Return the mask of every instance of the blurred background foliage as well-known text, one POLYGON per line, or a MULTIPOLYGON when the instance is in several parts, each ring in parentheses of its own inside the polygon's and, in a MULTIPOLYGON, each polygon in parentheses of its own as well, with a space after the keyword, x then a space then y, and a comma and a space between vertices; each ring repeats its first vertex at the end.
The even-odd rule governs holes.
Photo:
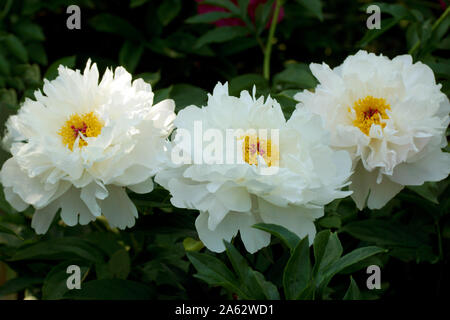
MULTIPOLYGON (((31 209, 19 214, 9 206, 0 191, 0 297, 12 299, 215 299, 219 298, 272 299, 367 299, 441 296, 449 282, 450 238, 448 180, 405 189, 381 210, 359 212, 350 199, 336 200, 326 207, 326 216, 317 221, 318 235, 312 249, 286 230, 267 225, 258 226, 274 234, 272 245, 253 255, 246 254, 239 239, 228 245, 226 254, 212 254, 199 242, 194 228, 195 212, 175 208, 170 205, 168 193, 160 187, 146 196, 130 194, 140 213, 136 226, 127 231, 112 230, 102 218, 89 225, 69 228, 56 219, 46 236, 37 236, 30 227, 31 209), (83 279, 82 290, 69 291, 65 285, 67 265, 80 265, 83 279), (382 272, 382 289, 366 290, 366 268, 370 264, 380 265, 382 272)), ((449 2, 442 0, 407 0, 378 3, 363 1, 288 0, 283 2, 273 38, 269 30, 275 6, 274 1, 210 0, 203 2, 222 10, 198 14, 198 0, 115 0, 111 1, 71 0, 0 0, 0 131, 4 132, 4 123, 9 115, 16 113, 21 103, 43 85, 43 78, 54 79, 59 64, 82 69, 89 57, 97 63, 101 71, 108 67, 123 66, 152 85, 156 101, 167 98, 175 99, 178 110, 190 104, 202 105, 217 81, 228 81, 232 95, 256 85, 258 94, 271 95, 279 100, 286 115, 290 115, 295 105, 292 95, 299 90, 313 88, 317 82, 308 69, 309 62, 326 62, 333 67, 341 63, 346 56, 362 49, 392 57, 408 53, 431 67, 447 96, 450 90, 449 35, 449 2), (377 3, 381 8, 381 30, 366 29, 366 6, 377 3), (66 8, 73 3, 81 7, 81 30, 68 30, 66 8), (270 71, 264 67, 264 60, 270 60, 270 71), (223 18, 234 23, 217 23, 223 18)), ((0 165, 8 156, 8 152, 0 151, 0 165)))

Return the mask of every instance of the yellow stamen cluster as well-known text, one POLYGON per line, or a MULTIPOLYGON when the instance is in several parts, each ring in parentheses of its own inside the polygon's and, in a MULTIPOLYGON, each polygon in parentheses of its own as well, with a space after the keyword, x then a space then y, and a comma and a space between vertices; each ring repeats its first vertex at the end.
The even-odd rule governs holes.
MULTIPOLYGON (((358 100, 354 104, 353 109, 356 113, 356 117, 353 122, 354 126, 358 127, 362 132, 368 135, 373 124, 379 125, 383 128, 387 125, 380 120, 389 118, 385 110, 390 110, 390 105, 387 104, 385 98, 376 98, 372 96, 368 96, 358 100)), ((351 110, 349 107, 349 113, 351 110)))
POLYGON ((278 166, 279 160, 279 151, 276 145, 273 145, 270 139, 267 140, 261 139, 255 135, 247 135, 240 138, 245 140, 242 146, 243 156, 245 162, 251 165, 255 164, 256 166, 258 163, 258 155, 264 158, 265 162, 269 167, 273 165, 278 166))
POLYGON ((102 123, 94 113, 95 112, 91 112, 80 115, 74 113, 65 123, 58 132, 59 135, 62 136, 63 145, 67 145, 70 150, 73 151, 73 146, 77 138, 79 137, 79 148, 86 146, 88 143, 82 137, 94 137, 98 136, 101 132, 103 125, 102 123))

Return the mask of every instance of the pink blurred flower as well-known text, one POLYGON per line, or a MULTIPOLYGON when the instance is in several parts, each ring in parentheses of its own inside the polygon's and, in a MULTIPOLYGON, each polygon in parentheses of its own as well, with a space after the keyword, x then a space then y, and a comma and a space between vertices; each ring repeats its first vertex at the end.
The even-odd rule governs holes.
MULTIPOLYGON (((228 12, 228 10, 220 7, 212 6, 214 5, 202 4, 203 0, 196 0, 198 3, 197 12, 200 14, 204 14, 210 12, 228 12)), ((215 25, 219 27, 226 26, 244 26, 245 24, 241 19, 237 18, 228 18, 224 19, 221 19, 214 22, 215 25)), ((250 0, 248 7, 248 14, 252 21, 255 22, 255 16, 257 7, 267 2, 267 0, 250 0)), ((278 18, 279 23, 284 17, 284 8, 281 6, 280 11, 278 18)), ((269 27, 272 20, 271 17, 266 27, 269 27)), ((237 0, 230 0, 237 5, 237 0)))

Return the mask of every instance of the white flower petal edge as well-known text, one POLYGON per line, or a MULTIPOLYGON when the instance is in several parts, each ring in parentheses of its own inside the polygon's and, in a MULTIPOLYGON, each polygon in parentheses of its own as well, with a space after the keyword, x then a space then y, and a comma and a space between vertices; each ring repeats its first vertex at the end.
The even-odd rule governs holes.
POLYGON ((19 212, 31 205, 36 209, 32 221, 32 226, 39 235, 47 231, 57 212, 61 208, 61 218, 69 227, 78 224, 85 225, 103 214, 111 226, 122 229, 133 226, 138 215, 135 206, 127 196, 126 187, 137 193, 147 193, 153 190, 152 178, 168 161, 168 137, 172 130, 175 117, 173 100, 164 100, 153 106, 153 93, 150 85, 139 79, 132 81, 131 75, 121 66, 114 71, 107 69, 101 79, 96 65, 88 61, 83 73, 60 66, 58 78, 52 81, 44 80, 43 92, 35 91, 35 100, 27 99, 15 116, 11 116, 7 122, 7 133, 3 140, 4 145, 13 156, 5 162, 0 173, 0 181, 3 185, 6 199, 19 212))
POLYGON ((446 178, 450 172, 450 155, 440 149, 447 145, 445 131, 449 123, 450 104, 446 95, 440 91, 441 85, 436 83, 432 70, 421 62, 413 63, 411 55, 398 56, 391 60, 385 56, 359 51, 355 55, 347 57, 343 64, 333 69, 325 64, 311 64, 310 69, 320 83, 313 92, 306 91, 296 94, 295 99, 299 101, 297 109, 306 109, 320 115, 331 134, 331 144, 335 149, 348 151, 352 155, 354 171, 350 188, 353 192, 352 197, 360 210, 367 206, 372 209, 380 209, 406 185, 421 185, 427 181, 439 181, 446 178))
MULTIPOLYGON (((259 156, 258 163, 252 163, 249 159, 245 160, 245 153, 236 152, 237 156, 244 158, 241 163, 222 163, 204 164, 196 162, 189 164, 174 164, 156 174, 155 181, 170 191, 172 197, 171 202, 175 207, 199 210, 200 212, 195 224, 200 238, 207 248, 215 252, 225 251, 223 240, 229 241, 239 233, 247 251, 253 253, 270 244, 270 234, 252 227, 255 223, 272 223, 280 225, 295 233, 301 238, 308 236, 311 244, 316 234, 314 220, 323 216, 324 205, 335 199, 348 196, 351 192, 341 190, 346 184, 351 172, 351 159, 346 151, 333 151, 329 146, 329 135, 323 128, 320 117, 305 111, 296 111, 287 123, 277 100, 261 97, 257 99, 246 91, 242 91, 239 98, 228 95, 228 83, 222 84, 218 83, 214 89, 213 94, 208 96, 208 102, 206 107, 189 106, 179 112, 175 121, 176 130, 173 141, 173 150, 182 130, 189 132, 194 137, 194 122, 200 121, 203 129, 217 129, 226 137, 226 130, 271 129, 279 130, 278 145, 276 140, 272 140, 273 150, 279 150, 279 164, 271 166, 267 159, 259 156), (279 169, 272 174, 267 175, 259 173, 260 166, 279 169)), ((181 149, 191 155, 195 153, 194 144, 181 144, 181 149)), ((205 152, 209 145, 205 142, 200 148, 205 152)), ((244 140, 236 138, 236 144, 244 140)))

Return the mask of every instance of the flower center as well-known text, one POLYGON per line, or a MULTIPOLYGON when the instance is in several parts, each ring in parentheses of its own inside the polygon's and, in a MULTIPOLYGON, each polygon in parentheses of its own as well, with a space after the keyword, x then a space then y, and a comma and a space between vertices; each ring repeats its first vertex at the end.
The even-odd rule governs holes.
POLYGON ((240 138, 245 140, 242 145, 243 157, 245 162, 251 165, 255 164, 256 166, 258 163, 258 155, 262 157, 266 161, 267 166, 278 165, 279 159, 279 152, 277 146, 272 144, 272 142, 269 138, 268 140, 261 139, 255 135, 247 135, 240 138))
POLYGON ((78 114, 73 114, 65 123, 57 133, 62 137, 63 144, 67 145, 70 150, 73 151, 73 146, 77 138, 80 136, 79 141, 79 148, 86 146, 88 143, 82 137, 94 137, 98 136, 101 132, 103 125, 96 115, 92 112, 80 115, 78 114))
MULTIPOLYGON (((356 113, 356 117, 353 122, 354 126, 358 127, 361 131, 367 135, 369 135, 370 129, 373 124, 380 125, 383 129, 387 124, 380 120, 389 118, 385 110, 390 110, 390 105, 387 104, 385 98, 375 98, 372 96, 368 96, 364 98, 357 100, 354 104, 353 109, 356 113)), ((349 113, 351 110, 349 107, 349 113)))

